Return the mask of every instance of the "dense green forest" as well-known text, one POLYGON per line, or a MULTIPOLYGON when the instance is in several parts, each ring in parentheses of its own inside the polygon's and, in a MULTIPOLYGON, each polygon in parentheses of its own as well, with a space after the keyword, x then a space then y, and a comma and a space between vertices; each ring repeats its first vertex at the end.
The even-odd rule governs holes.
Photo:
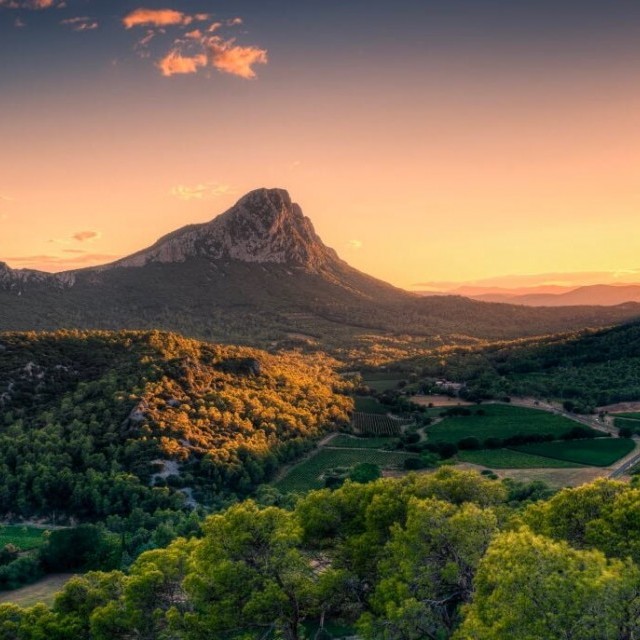
POLYGON ((303 496, 291 509, 245 501, 205 520, 202 537, 176 539, 168 547, 143 553, 128 572, 92 573, 71 579, 50 609, 41 604, 26 610, 13 605, 0 605, 0 638, 8 640, 64 639, 235 640, 329 638, 356 633, 366 640, 499 640, 514 638, 525 640, 632 640, 640 631, 640 539, 629 523, 635 521, 640 490, 624 483, 604 480, 549 496, 542 487, 488 479, 473 473, 444 468, 435 473, 361 484, 349 482, 335 491, 325 489, 303 496))
POLYGON ((159 332, 71 332, 47 333, 0 333, 0 515, 58 519, 71 516, 84 520, 129 516, 136 510, 149 514, 159 510, 174 510, 199 505, 218 506, 227 496, 244 495, 269 478, 280 464, 312 446, 313 439, 347 420, 352 404, 347 383, 334 373, 333 362, 321 355, 307 356, 287 352, 275 356, 249 348, 220 346, 159 332))
POLYGON ((596 407, 618 402, 640 399, 640 323, 635 323, 601 331, 593 331, 535 339, 496 343, 479 347, 450 347, 436 351, 428 356, 398 364, 398 368, 418 371, 424 376, 443 377, 467 383, 462 396, 471 399, 489 399, 512 395, 569 400, 578 411, 588 412, 596 407))

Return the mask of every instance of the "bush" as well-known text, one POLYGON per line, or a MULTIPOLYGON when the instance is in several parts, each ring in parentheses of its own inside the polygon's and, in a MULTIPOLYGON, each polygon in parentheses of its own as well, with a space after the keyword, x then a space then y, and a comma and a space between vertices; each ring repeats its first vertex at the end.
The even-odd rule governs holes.
POLYGON ((86 524, 75 528, 55 530, 51 533, 47 542, 40 551, 40 555, 43 566, 48 572, 56 572, 74 570, 111 569, 116 568, 119 564, 121 550, 118 537, 108 533, 102 528, 96 525, 86 524))
POLYGON ((414 457, 405 459, 403 465, 405 470, 416 470, 425 468, 425 463, 419 458, 412 458, 414 457))
POLYGON ((484 447, 488 449, 497 449, 502 447, 503 442, 500 438, 494 437, 490 437, 484 440, 484 447))
POLYGON ((597 437, 597 434, 590 429, 586 427, 580 426, 575 426, 569 431, 561 436, 562 440, 584 439, 597 437))
POLYGON ((35 581, 42 577, 43 573, 43 568, 38 558, 32 555, 19 557, 10 563, 0 567, 0 589, 5 590, 15 589, 21 586, 35 581))
POLYGON ((624 438, 629 438, 633 436, 634 432, 631 428, 627 427, 623 427, 619 429, 618 433, 619 437, 624 438))
POLYGON ((481 448, 481 442, 477 437, 471 436, 470 437, 466 437, 458 441, 458 448, 461 450, 477 450, 481 448))
POLYGON ((355 466, 349 475, 349 477, 352 481, 365 484, 381 477, 381 471, 378 465, 371 463, 360 463, 355 466))

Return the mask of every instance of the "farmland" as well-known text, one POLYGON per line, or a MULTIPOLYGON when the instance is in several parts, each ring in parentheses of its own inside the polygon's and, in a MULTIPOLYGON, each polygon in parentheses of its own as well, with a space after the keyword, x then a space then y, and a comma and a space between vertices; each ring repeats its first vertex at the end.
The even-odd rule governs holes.
POLYGON ((352 419, 352 426, 355 433, 358 434, 378 436, 398 436, 401 432, 402 421, 383 415, 358 412, 354 412, 352 419))
POLYGON ((596 439, 538 443, 521 446, 514 448, 518 451, 530 454, 592 466, 607 467, 634 450, 635 444, 633 440, 624 438, 600 438, 596 439))
POLYGON ((496 449, 494 450, 462 451, 458 453, 458 459, 462 462, 467 462, 484 466, 489 468, 502 469, 552 468, 568 468, 581 467, 582 465, 564 460, 554 459, 520 451, 508 449, 496 449))
POLYGON ((640 412, 623 412, 625 413, 620 413, 614 414, 614 417, 619 418, 623 418, 636 420, 640 420, 640 412))
POLYGON ((324 487, 324 481, 323 474, 338 467, 347 468, 363 463, 373 463, 384 469, 401 469, 406 458, 415 456, 411 454, 399 452, 390 452, 377 450, 341 449, 322 448, 314 455, 292 468, 285 477, 274 484, 281 492, 301 492, 324 487))
POLYGON ((396 374, 382 373, 383 372, 375 374, 368 374, 363 377, 363 384, 369 387, 369 388, 378 392, 383 392, 387 390, 396 388, 399 382, 403 379, 401 375, 396 374))
POLYGON ((0 526, 0 548, 11 543, 23 551, 26 551, 40 547, 44 544, 43 529, 39 528, 21 525, 8 525, 4 526, 0 526))
POLYGON ((472 436, 478 438, 481 442, 491 437, 502 439, 517 435, 550 434, 558 438, 576 426, 574 422, 565 417, 540 410, 513 406, 494 404, 496 405, 483 405, 480 410, 471 410, 473 415, 465 416, 448 416, 442 422, 427 428, 428 439, 432 442, 448 442, 455 443, 464 438, 472 436), (482 410, 482 414, 477 413, 482 410))
POLYGON ((383 405, 374 398, 368 396, 364 397, 360 396, 355 396, 354 401, 355 411, 366 413, 373 413, 385 415, 389 412, 389 407, 383 405))
POLYGON ((341 434, 339 434, 332 439, 328 446, 340 448, 361 448, 382 449, 386 449, 395 445, 398 441, 397 439, 388 437, 357 437, 341 434))

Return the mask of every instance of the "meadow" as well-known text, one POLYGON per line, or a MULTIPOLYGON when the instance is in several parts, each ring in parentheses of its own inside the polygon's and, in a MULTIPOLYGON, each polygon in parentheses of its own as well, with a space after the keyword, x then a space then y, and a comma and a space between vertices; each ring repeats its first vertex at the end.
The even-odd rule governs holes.
POLYGON ((338 467, 349 468, 362 463, 370 463, 378 465, 382 469, 401 469, 405 460, 416 455, 402 452, 389 452, 377 450, 339 449, 322 448, 316 454, 290 469, 284 477, 275 483, 276 488, 285 493, 294 491, 303 492, 314 489, 322 488, 324 484, 323 474, 338 467))
POLYGON ((462 439, 473 436, 477 438, 482 442, 491 437, 502 439, 517 435, 550 434, 557 438, 568 432, 577 424, 566 417, 549 413, 543 410, 505 405, 488 404, 476 409, 471 409, 472 415, 468 416, 453 416, 445 417, 441 422, 425 429, 430 442, 445 442, 456 443, 462 439), (479 416, 478 411, 484 412, 479 416))

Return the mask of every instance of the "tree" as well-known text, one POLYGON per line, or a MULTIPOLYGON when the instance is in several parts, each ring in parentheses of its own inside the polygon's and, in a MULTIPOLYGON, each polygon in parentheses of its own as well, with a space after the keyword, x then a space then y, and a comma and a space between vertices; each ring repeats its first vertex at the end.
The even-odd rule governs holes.
POLYGON ((395 525, 379 569, 380 581, 372 598, 372 612, 362 616, 359 626, 366 638, 390 640, 409 640, 436 639, 450 634, 456 623, 458 607, 470 598, 475 570, 497 527, 497 518, 491 509, 483 509, 473 504, 467 503, 459 507, 436 499, 419 500, 414 498, 410 501, 406 527, 395 525))
POLYGON ((640 576, 637 568, 629 561, 607 560, 600 551, 581 551, 573 549, 565 542, 556 542, 523 529, 498 535, 492 543, 480 563, 476 577, 473 602, 464 609, 465 619, 454 638, 458 640, 502 640, 507 637, 523 640, 621 640, 635 638, 636 624, 637 596, 640 576))

